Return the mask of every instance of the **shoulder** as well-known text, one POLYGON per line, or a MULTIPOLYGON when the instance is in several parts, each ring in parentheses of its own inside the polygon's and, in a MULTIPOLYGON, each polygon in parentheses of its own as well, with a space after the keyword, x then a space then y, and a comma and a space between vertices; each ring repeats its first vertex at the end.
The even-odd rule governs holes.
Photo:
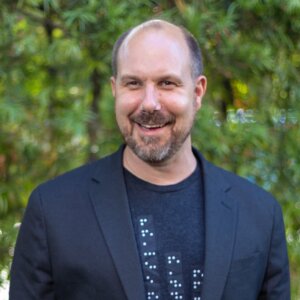
POLYGON ((201 162, 203 170, 204 181, 206 182, 206 185, 213 185, 217 188, 222 189, 232 198, 239 203, 239 206, 254 210, 256 209, 269 211, 280 210, 280 206, 276 199, 269 192, 265 190, 261 187, 247 179, 240 176, 215 165, 207 160, 197 151, 197 154, 201 162))
POLYGON ((106 174, 112 170, 117 168, 121 168, 122 149, 120 149, 114 153, 100 159, 94 162, 88 163, 77 168, 69 171, 45 182, 41 184, 36 188, 34 192, 38 192, 44 195, 67 195, 79 193, 86 190, 91 180, 97 180, 98 174, 106 174))

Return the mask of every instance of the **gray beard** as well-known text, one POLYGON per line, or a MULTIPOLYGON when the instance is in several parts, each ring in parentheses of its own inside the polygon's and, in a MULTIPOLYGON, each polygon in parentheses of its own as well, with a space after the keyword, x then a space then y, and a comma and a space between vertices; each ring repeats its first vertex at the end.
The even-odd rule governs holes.
POLYGON ((174 133, 169 141, 163 145, 159 145, 159 138, 155 137, 141 137, 143 145, 139 145, 132 136, 128 135, 124 135, 125 141, 131 150, 142 160, 148 163, 156 164, 164 162, 170 159, 181 147, 186 140, 190 133, 190 131, 184 132, 186 133, 180 132, 174 133))
MULTIPOLYGON (((166 161, 173 157, 178 150, 179 150, 190 134, 194 123, 195 115, 194 115, 189 127, 184 130, 180 131, 173 131, 169 140, 168 140, 162 145, 160 145, 160 137, 151 137, 147 136, 141 137, 141 144, 138 143, 132 136, 130 132, 125 129, 121 132, 126 143, 131 150, 142 160, 148 163, 155 164, 161 163, 166 161)), ((166 124, 175 122, 175 118, 171 115, 165 116, 161 111, 156 111, 153 113, 143 112, 135 116, 131 116, 131 121, 140 124, 166 124)))

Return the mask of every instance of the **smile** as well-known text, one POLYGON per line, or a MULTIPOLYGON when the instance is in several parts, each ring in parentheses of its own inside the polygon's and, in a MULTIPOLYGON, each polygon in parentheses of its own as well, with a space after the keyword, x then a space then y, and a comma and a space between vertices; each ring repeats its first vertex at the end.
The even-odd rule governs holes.
POLYGON ((147 129, 156 129, 164 127, 166 124, 160 124, 156 125, 152 124, 151 125, 149 124, 140 124, 138 123, 139 126, 147 129))

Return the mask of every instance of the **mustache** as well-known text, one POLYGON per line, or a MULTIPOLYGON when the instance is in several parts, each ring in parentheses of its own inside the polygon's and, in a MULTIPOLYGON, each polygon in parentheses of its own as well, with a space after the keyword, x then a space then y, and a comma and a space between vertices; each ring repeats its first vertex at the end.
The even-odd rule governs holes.
POLYGON ((151 125, 164 125, 168 123, 172 123, 175 121, 175 117, 171 115, 166 115, 160 111, 149 112, 143 111, 136 115, 134 115, 130 118, 131 120, 132 121, 142 125, 144 124, 151 125))

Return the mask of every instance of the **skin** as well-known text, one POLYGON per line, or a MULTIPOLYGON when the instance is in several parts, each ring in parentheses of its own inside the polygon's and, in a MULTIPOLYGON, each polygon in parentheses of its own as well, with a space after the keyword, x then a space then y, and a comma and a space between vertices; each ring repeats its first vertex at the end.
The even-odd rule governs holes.
POLYGON ((191 65, 189 50, 180 29, 173 25, 163 23, 163 28, 143 28, 131 35, 121 46, 118 58, 118 73, 116 78, 111 78, 112 93, 115 99, 115 112, 118 125, 127 145, 124 152, 123 161, 124 167, 143 180, 160 185, 174 184, 184 179, 193 172, 197 164, 191 148, 191 137, 190 133, 196 113, 200 109, 202 100, 206 89, 206 78, 202 75, 196 78, 192 78, 191 65), (132 147, 131 143, 138 147, 138 151, 132 147))

